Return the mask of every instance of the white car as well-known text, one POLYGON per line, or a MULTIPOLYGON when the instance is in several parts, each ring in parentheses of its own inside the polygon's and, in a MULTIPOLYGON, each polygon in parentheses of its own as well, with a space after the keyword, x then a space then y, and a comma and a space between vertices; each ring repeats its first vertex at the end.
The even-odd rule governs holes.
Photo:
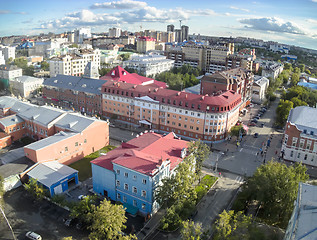
POLYGON ((38 234, 34 232, 30 231, 28 232, 27 232, 25 236, 30 239, 35 240, 42 240, 42 237, 38 234))
POLYGON ((78 198, 78 200, 82 200, 83 199, 87 197, 84 195, 79 195, 78 198))

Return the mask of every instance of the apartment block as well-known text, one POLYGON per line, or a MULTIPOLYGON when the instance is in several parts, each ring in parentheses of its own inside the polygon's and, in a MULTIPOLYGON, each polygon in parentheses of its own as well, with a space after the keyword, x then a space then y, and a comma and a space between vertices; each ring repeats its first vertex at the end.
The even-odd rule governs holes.
POLYGON ((82 76, 84 73, 86 65, 90 62, 91 62, 98 68, 100 68, 100 50, 98 49, 93 50, 83 49, 79 49, 76 53, 73 54, 69 54, 58 57, 53 58, 49 61, 50 69, 50 76, 53 77, 59 74, 77 76, 82 76))
POLYGON ((139 37, 137 40, 137 51, 141 53, 145 53, 150 50, 155 50, 155 44, 156 40, 153 38, 149 37, 139 37))
POLYGON ((102 86, 102 111, 104 116, 109 117, 114 117, 129 124, 136 125, 140 125, 148 129, 154 129, 164 133, 173 132, 185 139, 200 139, 206 141, 223 141, 226 137, 229 130, 238 121, 239 108, 241 104, 241 95, 231 90, 212 96, 207 96, 165 89, 125 83, 113 82, 109 81, 102 86))
POLYGON ((135 36, 130 36, 129 34, 129 36, 111 37, 105 37, 93 38, 92 40, 92 44, 93 48, 98 48, 103 49, 110 44, 115 44, 130 45, 134 45, 135 43, 135 36))
POLYGON ((42 78, 38 78, 27 76, 22 76, 12 79, 10 79, 9 83, 11 87, 12 93, 17 96, 20 96, 25 98, 29 97, 30 94, 35 93, 36 93, 37 90, 43 86, 43 83, 44 79, 42 78))
POLYGON ((5 79, 13 79, 22 76, 22 69, 17 67, 16 65, 0 65, 0 78, 5 79))
POLYGON ((297 162, 315 167, 317 166, 317 109, 306 106, 300 106, 290 110, 289 114, 285 128, 285 131, 283 140, 281 153, 283 158, 288 161, 297 162))

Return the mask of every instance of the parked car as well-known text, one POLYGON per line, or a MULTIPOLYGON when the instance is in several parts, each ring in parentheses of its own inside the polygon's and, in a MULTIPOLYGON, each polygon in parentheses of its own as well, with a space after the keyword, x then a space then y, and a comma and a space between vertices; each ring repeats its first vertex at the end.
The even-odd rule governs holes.
POLYGON ((81 221, 76 224, 76 229, 81 230, 85 229, 86 228, 86 224, 81 221))
POLYGON ((78 198, 78 200, 82 200, 83 199, 87 197, 84 195, 79 195, 78 198))
POLYGON ((264 127, 264 123, 261 123, 261 127, 263 128, 264 127))
POLYGON ((254 138, 258 138, 259 133, 258 135, 258 133, 254 133, 254 138))
POLYGON ((262 107, 261 110, 265 112, 267 111, 267 108, 266 107, 262 107))
POLYGON ((64 222, 65 226, 69 227, 74 225, 77 221, 75 218, 68 218, 70 219, 66 219, 65 224, 64 222))
POLYGON ((256 126, 256 123, 254 122, 250 122, 249 121, 248 126, 256 126))
POLYGON ((256 119, 259 120, 260 117, 258 116, 256 116, 252 119, 256 119))
POLYGON ((256 123, 259 122, 257 121, 259 120, 255 118, 250 121, 256 123))
POLYGON ((36 240, 42 240, 42 237, 38 234, 34 232, 30 231, 28 232, 27 232, 25 236, 29 239, 36 240))

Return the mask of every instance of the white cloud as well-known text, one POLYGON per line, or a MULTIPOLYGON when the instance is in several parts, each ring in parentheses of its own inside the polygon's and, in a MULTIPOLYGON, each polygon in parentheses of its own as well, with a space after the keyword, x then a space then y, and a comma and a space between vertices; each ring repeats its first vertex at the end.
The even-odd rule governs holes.
MULTIPOLYGON (((306 21, 314 25, 317 25, 317 20, 315 19, 307 19, 306 21)), ((316 1, 317 1, 317 0, 316 0, 316 1)))
POLYGON ((272 17, 262 17, 264 18, 259 18, 239 19, 240 23, 246 24, 245 28, 247 28, 257 30, 275 32, 287 33, 296 34, 308 35, 306 31, 304 31, 302 27, 297 26, 297 24, 290 22, 286 22, 283 20, 278 18, 272 17))
POLYGON ((100 3, 96 3, 94 4, 89 8, 94 9, 100 9, 98 8, 107 9, 130 9, 143 8, 147 6, 147 2, 128 0, 120 0, 118 1, 108 2, 100 3))
POLYGON ((311 1, 317 3, 317 0, 313 0, 311 1))
POLYGON ((231 9, 242 11, 246 12, 250 12, 250 10, 243 8, 239 8, 235 6, 230 6, 231 9))
POLYGON ((149 6, 145 6, 139 9, 133 9, 129 11, 118 11, 107 13, 95 13, 91 10, 86 9, 79 12, 70 13, 65 15, 65 17, 51 21, 42 23, 41 28, 54 28, 58 29, 67 28, 75 28, 81 26, 85 26, 89 25, 94 26, 100 26, 108 24, 125 23, 133 24, 139 22, 160 22, 165 23, 167 22, 178 21, 179 19, 186 20, 193 16, 204 16, 217 15, 214 11, 210 9, 196 10, 191 10, 179 8, 171 9, 158 9, 154 7, 149 6))

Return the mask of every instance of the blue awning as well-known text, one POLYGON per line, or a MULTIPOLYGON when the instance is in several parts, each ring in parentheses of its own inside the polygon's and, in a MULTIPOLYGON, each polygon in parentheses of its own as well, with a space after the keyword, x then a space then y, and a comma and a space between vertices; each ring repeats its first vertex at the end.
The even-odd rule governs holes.
POLYGON ((134 205, 126 204, 128 203, 123 203, 123 205, 126 209, 126 213, 127 212, 133 215, 136 215, 138 211, 138 208, 133 206, 134 205))

